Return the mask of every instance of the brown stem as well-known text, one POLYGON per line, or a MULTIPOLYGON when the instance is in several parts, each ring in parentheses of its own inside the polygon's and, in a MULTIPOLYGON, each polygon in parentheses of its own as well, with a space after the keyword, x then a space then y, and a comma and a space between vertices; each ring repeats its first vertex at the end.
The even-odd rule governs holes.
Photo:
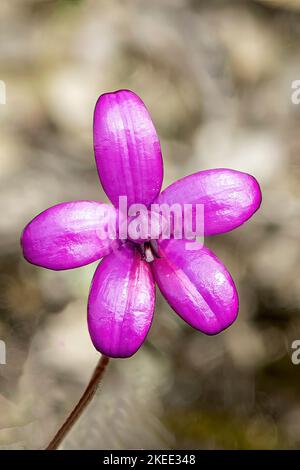
POLYGON ((96 392, 98 386, 101 380, 106 368, 109 361, 109 358, 103 355, 102 355, 96 367, 88 385, 79 401, 73 410, 64 423, 58 431, 45 450, 56 450, 59 446, 67 434, 73 426, 92 399, 96 392))

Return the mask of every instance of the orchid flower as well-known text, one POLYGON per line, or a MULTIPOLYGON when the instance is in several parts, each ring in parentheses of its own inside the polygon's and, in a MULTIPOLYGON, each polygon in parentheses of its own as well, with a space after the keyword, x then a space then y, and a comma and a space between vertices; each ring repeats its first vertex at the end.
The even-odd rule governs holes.
POLYGON ((228 327, 236 319, 238 311, 238 295, 231 276, 219 259, 206 246, 196 250, 186 250, 186 239, 177 239, 172 232, 168 240, 159 235, 155 242, 148 236, 139 239, 110 237, 108 227, 120 218, 120 197, 126 196, 128 205, 145 205, 148 209, 153 204, 176 204, 181 207, 185 204, 204 205, 204 235, 215 235, 233 230, 250 218, 260 206, 262 194, 255 178, 245 173, 229 169, 215 169, 199 172, 183 178, 172 184, 160 193, 163 177, 163 163, 159 139, 149 113, 141 99, 128 89, 115 92, 101 95, 96 105, 94 117, 94 146, 97 169, 102 186, 112 205, 96 201, 78 201, 59 204, 48 209, 36 217, 25 227, 21 239, 24 256, 30 263, 50 269, 57 270, 76 268, 103 258, 96 270, 91 286, 88 303, 88 327, 92 341, 96 349, 108 357, 130 357, 139 349, 146 337, 152 322, 155 304, 155 281, 167 301, 177 314, 191 326, 209 335, 216 334, 228 327))

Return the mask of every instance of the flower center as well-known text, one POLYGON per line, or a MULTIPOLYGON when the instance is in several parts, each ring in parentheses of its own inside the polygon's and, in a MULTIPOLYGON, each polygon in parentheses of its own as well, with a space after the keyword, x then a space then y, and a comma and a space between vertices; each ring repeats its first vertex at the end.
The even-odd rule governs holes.
POLYGON ((149 263, 151 263, 155 258, 159 258, 158 249, 157 243, 156 240, 152 240, 145 242, 142 244, 136 244, 136 246, 141 255, 142 259, 149 263))

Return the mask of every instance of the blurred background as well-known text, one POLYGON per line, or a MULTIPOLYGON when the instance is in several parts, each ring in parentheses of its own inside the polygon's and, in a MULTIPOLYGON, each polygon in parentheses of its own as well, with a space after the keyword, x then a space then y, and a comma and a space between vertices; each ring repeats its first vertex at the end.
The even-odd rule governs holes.
POLYGON ((251 173, 259 180, 263 191, 263 204, 259 212, 246 224, 233 232, 208 239, 207 243, 226 264, 237 285, 241 303, 238 321, 228 330, 215 337, 208 337, 194 330, 177 317, 158 293, 154 322, 146 343, 132 359, 113 360, 95 399, 63 444, 63 449, 257 449, 298 448, 300 444, 300 366, 291 364, 292 342, 300 337, 300 133, 300 105, 291 103, 292 82, 300 78, 300 0, 295 0, 150 0, 0 0, 0 79, 6 83, 6 105, 0 105, 0 339, 6 343, 6 365, 0 365, 0 449, 43 449, 80 397, 98 359, 87 332, 86 307, 89 285, 97 263, 73 271, 53 272, 29 265, 21 256, 19 238, 23 226, 41 211, 59 202, 80 199, 107 200, 99 184, 93 156, 92 135, 93 108, 100 93, 128 87, 140 95, 151 112, 161 140, 165 165, 164 187, 180 177, 201 169, 227 167, 251 173))

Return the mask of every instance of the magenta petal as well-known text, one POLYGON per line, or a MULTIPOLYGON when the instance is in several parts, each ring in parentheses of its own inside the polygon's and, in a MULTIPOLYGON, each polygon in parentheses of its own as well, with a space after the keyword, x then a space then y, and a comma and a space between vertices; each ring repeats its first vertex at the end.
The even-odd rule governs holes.
POLYGON ((108 224, 114 222, 116 215, 116 211, 114 207, 95 201, 77 201, 59 204, 48 209, 37 216, 26 226, 22 234, 21 241, 24 256, 30 263, 54 270, 70 269, 88 264, 106 255, 119 246, 119 242, 111 238, 107 229, 108 224))
POLYGON ((162 293, 173 309, 188 323, 195 328, 207 334, 216 334, 226 328, 236 319, 238 311, 238 295, 231 276, 217 257, 207 248, 195 251, 186 250, 186 241, 173 239, 159 242, 159 252, 160 258, 155 259, 152 266, 154 277, 162 293))
POLYGON ((155 300, 155 287, 150 267, 142 258, 134 247, 126 245, 118 251, 106 257, 99 265, 94 276, 91 287, 88 305, 88 323, 90 335, 94 345, 101 353, 111 357, 128 357, 134 354, 142 344, 150 328, 153 316, 155 300))
MULTIPOLYGON (((211 169, 213 170, 202 171, 183 178, 177 181, 165 189, 159 196, 155 202, 160 204, 165 203, 170 205, 177 203, 182 205, 187 204, 200 204, 204 205, 204 235, 212 235, 227 232, 234 229, 242 224, 252 216, 259 207, 261 203, 261 193, 259 185, 254 177, 245 173, 229 169, 211 169)), ((193 214, 195 211, 195 207, 193 207, 193 214)))
POLYGON ((159 140, 149 113, 141 99, 135 94, 128 90, 121 90, 116 92, 102 95, 97 102, 94 115, 94 146, 96 162, 100 179, 106 193, 113 204, 117 207, 119 203, 119 196, 127 196, 128 205, 135 203, 149 205, 159 193, 162 184, 163 174, 163 164, 159 140))

